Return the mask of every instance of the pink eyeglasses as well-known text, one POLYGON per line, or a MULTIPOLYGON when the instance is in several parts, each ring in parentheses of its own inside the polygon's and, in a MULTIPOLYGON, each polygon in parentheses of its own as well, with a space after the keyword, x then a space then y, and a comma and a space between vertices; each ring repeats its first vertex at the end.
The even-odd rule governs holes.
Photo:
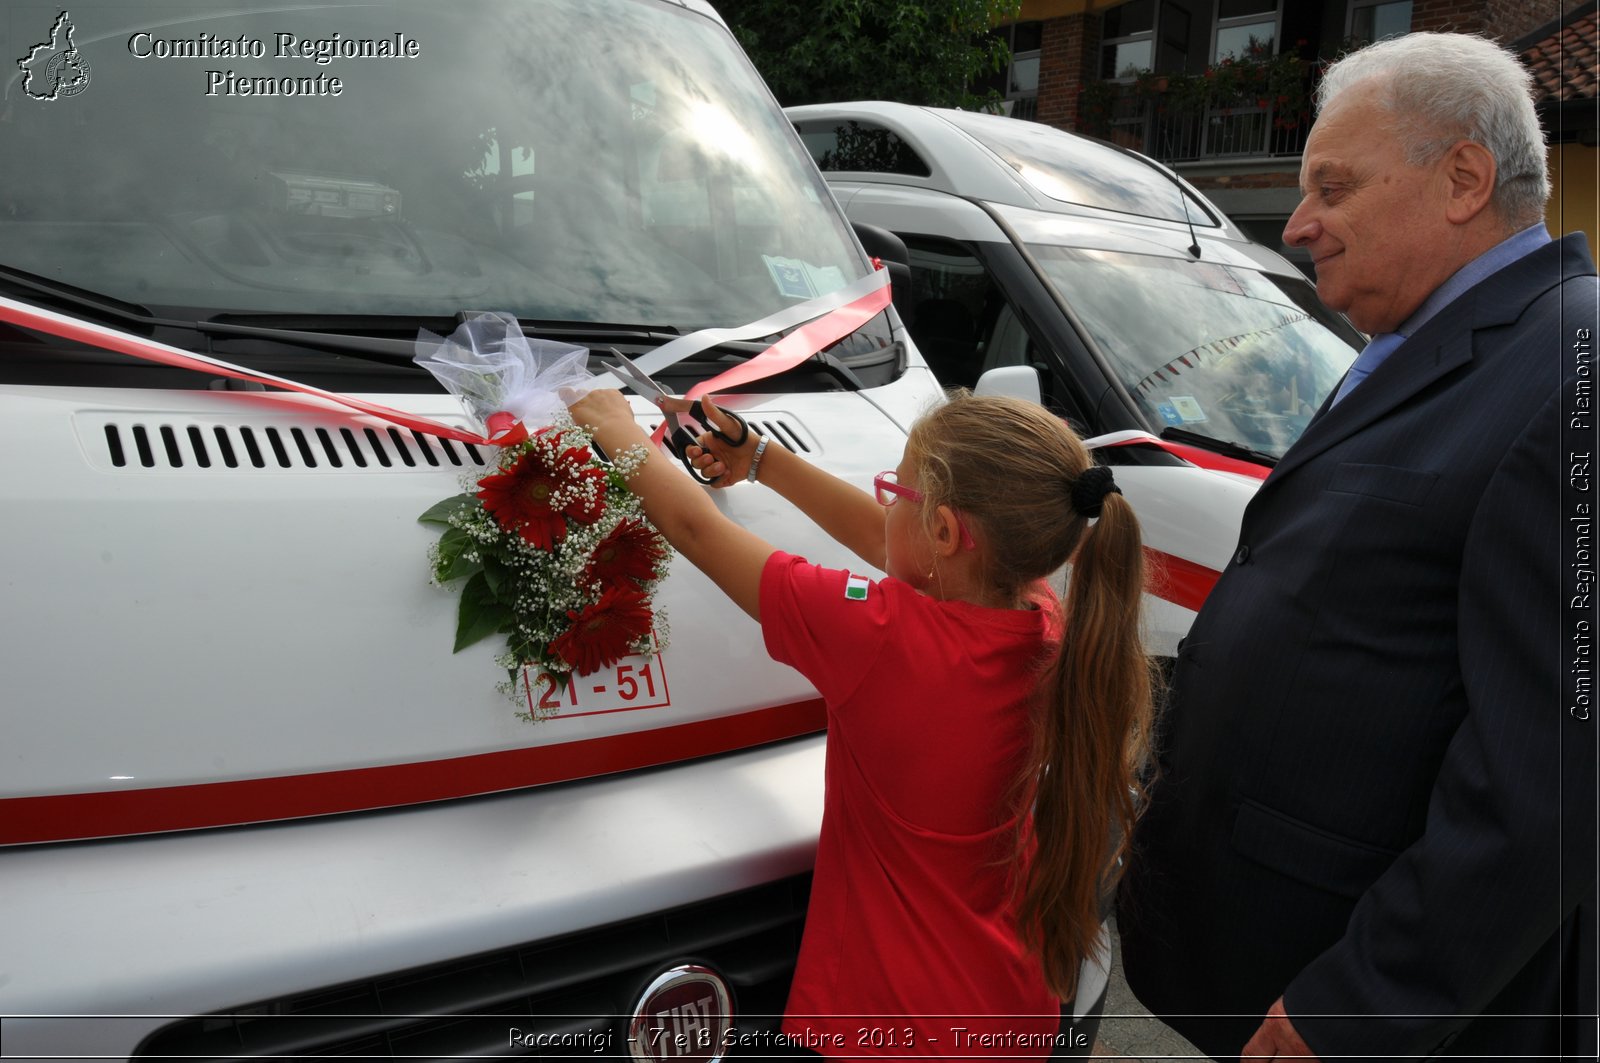
MULTIPOLYGON (((922 503, 926 498, 922 492, 898 483, 896 471, 886 470, 875 477, 873 482, 877 502, 886 508, 895 504, 901 496, 915 503, 922 503)), ((962 546, 966 549, 976 549, 976 544, 959 512, 953 509, 961 535, 962 546)))

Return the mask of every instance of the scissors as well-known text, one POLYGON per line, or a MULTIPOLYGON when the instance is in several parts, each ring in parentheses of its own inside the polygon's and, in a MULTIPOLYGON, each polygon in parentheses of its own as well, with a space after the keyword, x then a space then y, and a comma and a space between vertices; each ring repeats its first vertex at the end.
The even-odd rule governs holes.
MULTIPOLYGON (((619 360, 620 364, 602 362, 603 367, 615 374, 641 395, 658 403, 662 397, 673 397, 673 393, 656 382, 625 355, 612 346, 609 351, 619 360)), ((693 465, 687 455, 687 446, 699 446, 699 436, 682 422, 677 413, 662 410, 670 430, 665 437, 668 447, 696 481, 704 485, 714 484, 716 480, 703 477, 693 465)), ((706 416, 701 401, 695 400, 689 409, 689 416, 727 446, 737 448, 747 441, 749 434, 748 423, 734 411, 723 409, 719 411, 734 421, 737 427, 737 436, 730 436, 716 428, 706 416)))

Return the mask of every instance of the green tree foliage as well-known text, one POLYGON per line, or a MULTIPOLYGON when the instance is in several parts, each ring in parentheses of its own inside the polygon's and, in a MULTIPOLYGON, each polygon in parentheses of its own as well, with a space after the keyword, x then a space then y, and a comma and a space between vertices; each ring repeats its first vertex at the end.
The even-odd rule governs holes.
POLYGON ((1005 42, 990 32, 998 19, 1016 17, 1021 0, 714 0, 715 4, 782 105, 881 98, 915 104, 976 107, 995 94, 977 87, 985 76, 1004 69, 1010 57, 1005 42))

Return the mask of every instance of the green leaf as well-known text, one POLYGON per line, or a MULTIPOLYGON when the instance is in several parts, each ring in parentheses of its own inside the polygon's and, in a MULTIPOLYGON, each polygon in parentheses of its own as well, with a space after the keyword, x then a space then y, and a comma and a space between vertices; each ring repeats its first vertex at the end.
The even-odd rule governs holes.
POLYGON ((438 578, 441 583, 445 583, 475 575, 484 570, 484 565, 481 559, 468 561, 461 553, 446 557, 441 554, 441 562, 438 573, 438 578))
POLYGON ((477 499, 475 495, 463 493, 443 500, 432 506, 418 518, 418 522, 448 525, 450 517, 462 509, 477 504, 477 499))
POLYGON ((462 552, 472 540, 464 529, 451 527, 441 535, 439 542, 440 555, 452 557, 462 552))
POLYGON ((482 561, 467 561, 463 557, 476 542, 462 529, 452 527, 440 537, 438 545, 438 564, 436 570, 437 577, 442 583, 470 576, 482 569, 482 561))
POLYGON ((501 596, 510 579, 510 574, 502 562, 491 555, 484 555, 481 564, 489 589, 497 597, 501 596))
POLYGON ((513 618, 511 610, 497 600, 488 586, 483 573, 479 572, 470 578, 463 590, 458 612, 458 622, 454 653, 498 632, 503 624, 513 618))

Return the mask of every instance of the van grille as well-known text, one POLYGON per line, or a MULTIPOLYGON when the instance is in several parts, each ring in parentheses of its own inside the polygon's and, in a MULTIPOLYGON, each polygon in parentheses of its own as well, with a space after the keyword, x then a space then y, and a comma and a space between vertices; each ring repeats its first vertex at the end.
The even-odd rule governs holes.
POLYGON ((511 1044, 510 1032, 565 1035, 542 1043, 577 1045, 544 1054, 593 1059, 629 1059, 626 1029, 631 1010, 655 975, 682 962, 701 963, 719 972, 733 989, 736 1027, 742 1034, 775 1029, 784 1005, 797 954, 810 881, 808 874, 709 901, 563 937, 537 941, 496 952, 232 1008, 225 1013, 188 1018, 159 1029, 139 1046, 135 1059, 191 1061, 267 1057, 298 1060, 370 1058, 458 1059, 467 1057, 538 1054, 511 1044))

